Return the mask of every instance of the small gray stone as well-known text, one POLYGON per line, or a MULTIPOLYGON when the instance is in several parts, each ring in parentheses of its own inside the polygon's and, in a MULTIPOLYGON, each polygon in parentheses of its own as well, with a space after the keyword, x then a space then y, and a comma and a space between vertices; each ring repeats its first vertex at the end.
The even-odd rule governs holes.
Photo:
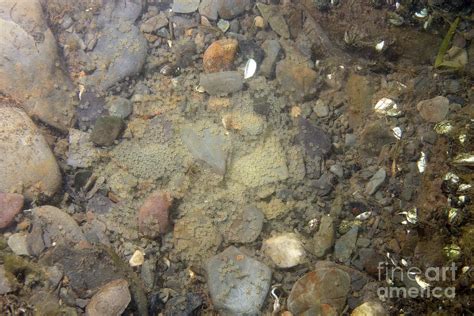
POLYGON ((318 232, 313 236, 314 250, 313 248, 314 255, 320 258, 326 255, 329 250, 333 247, 335 240, 335 227, 334 220, 332 216, 322 216, 320 226, 318 232))
POLYGON ((91 300, 87 306, 86 311, 87 315, 92 316, 108 316, 121 315, 131 301, 131 295, 129 289, 129 285, 127 281, 123 279, 118 279, 108 283, 99 290, 91 299, 91 300))
POLYGON ((43 240, 47 240, 46 245, 47 247, 51 246, 53 242, 71 241, 75 243, 86 240, 86 239, 81 229, 73 218, 62 210, 52 206, 43 206, 32 209, 33 219, 33 226, 40 226, 43 230, 43 240))
POLYGON ((321 118, 325 117, 329 115, 329 108, 327 104, 321 100, 318 99, 316 102, 315 107, 314 105, 313 110, 317 116, 321 118))
MULTIPOLYGON (((6 294, 15 290, 15 288, 13 284, 9 281, 11 279, 7 277, 7 273, 3 265, 0 265, 0 295, 6 294)), ((14 278, 13 275, 12 278, 14 278)))
POLYGON ((262 250, 279 268, 290 268, 302 263, 306 255, 301 241, 297 235, 293 233, 288 233, 276 236, 275 236, 265 240, 263 243, 262 250))
POLYGON ((223 72, 209 73, 200 75, 200 84, 205 90, 205 91, 211 95, 225 95, 236 92, 241 90, 243 86, 243 81, 242 76, 239 72, 235 71, 225 71, 223 72))
POLYGON ((237 16, 241 14, 249 7, 250 7, 251 1, 249 0, 218 0, 217 3, 218 10, 219 16, 223 19, 230 20, 237 16))
POLYGON ((384 168, 380 168, 372 177, 366 186, 365 193, 369 195, 373 195, 378 190, 385 180, 386 176, 386 172, 384 168))
POLYGON ((349 148, 355 145, 357 141, 357 138, 355 134, 346 134, 345 137, 345 147, 348 148, 349 148))
POLYGON ((114 144, 115 139, 117 139, 121 132, 124 126, 123 120, 121 118, 112 116, 104 116, 97 119, 96 123, 92 132, 90 136, 90 140, 95 144, 101 146, 110 146, 114 144))
POLYGON ((342 165, 340 164, 335 164, 330 167, 330 172, 337 176, 338 178, 342 179, 344 175, 344 171, 342 165))
POLYGON ((281 49, 280 43, 276 40, 266 40, 262 45, 265 54, 265 58, 264 58, 260 67, 260 73, 264 76, 269 79, 273 79, 275 72, 275 66, 279 56, 281 49))
POLYGON ((215 133, 208 128, 201 132, 198 132, 190 128, 183 128, 181 135, 183 142, 194 157, 205 162, 218 174, 224 175, 226 170, 226 165, 227 153, 225 149, 225 138, 220 134, 215 133))
POLYGON ((8 245, 13 252, 17 255, 26 255, 26 256, 30 255, 28 250, 27 241, 27 234, 22 232, 11 235, 8 239, 8 245))
POLYGON ((107 101, 107 105, 109 109, 109 115, 119 117, 123 119, 127 118, 132 112, 133 107, 131 101, 125 98, 119 97, 114 97, 116 96, 109 98, 107 101))
POLYGON ((198 8, 200 4, 200 0, 174 0, 173 3, 172 7, 172 11, 176 13, 190 13, 195 12, 198 8))
POLYGON ((219 312, 228 315, 255 315, 259 313, 262 306, 268 293, 271 281, 271 270, 264 264, 244 254, 232 245, 221 253, 211 258, 206 264, 208 286, 213 304, 219 312))
POLYGON ((238 208, 231 214, 230 214, 228 219, 223 225, 223 234, 227 241, 232 243, 236 242, 241 243, 249 243, 255 241, 258 237, 262 229, 264 217, 263 213, 257 208, 253 206, 247 206, 242 209, 238 208))
POLYGON ((350 259, 352 254, 356 247, 359 226, 354 226, 345 234, 336 241, 334 249, 334 255, 336 259, 342 262, 347 263, 350 259))
POLYGON ((266 5, 261 3, 257 3, 257 7, 265 20, 268 22, 273 31, 282 37, 286 39, 290 38, 290 32, 287 24, 282 14, 281 6, 275 5, 266 5))
POLYGON ((164 12, 160 12, 160 14, 152 17, 148 19, 140 26, 140 30, 145 33, 150 33, 155 32, 161 28, 168 25, 169 22, 164 12))
POLYGON ((217 20, 218 16, 218 0, 202 0, 200 5, 199 6, 199 11, 200 15, 204 16, 211 20, 217 20))
POLYGON ((448 113, 450 108, 449 105, 449 99, 443 96, 438 96, 431 99, 421 101, 417 104, 417 108, 421 115, 426 121, 434 123, 438 122, 444 119, 448 113))

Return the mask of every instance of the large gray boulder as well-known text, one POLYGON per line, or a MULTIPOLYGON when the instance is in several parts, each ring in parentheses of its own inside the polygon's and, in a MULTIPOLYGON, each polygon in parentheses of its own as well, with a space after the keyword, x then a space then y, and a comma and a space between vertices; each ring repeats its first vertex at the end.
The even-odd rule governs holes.
POLYGON ((30 116, 35 117, 48 124, 65 131, 72 125, 74 114, 74 88, 72 82, 61 68, 55 39, 45 20, 39 0, 1 0, 0 5, 0 55, 2 59, 0 66, 0 92, 9 96, 23 104, 25 110, 30 116))

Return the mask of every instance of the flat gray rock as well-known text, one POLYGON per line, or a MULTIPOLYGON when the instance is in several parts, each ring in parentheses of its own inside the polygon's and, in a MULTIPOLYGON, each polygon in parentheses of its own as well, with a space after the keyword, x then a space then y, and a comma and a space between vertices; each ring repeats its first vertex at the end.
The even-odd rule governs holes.
POLYGON ((237 92, 241 90, 243 86, 243 81, 242 76, 239 72, 235 71, 225 71, 223 72, 209 73, 200 75, 200 86, 202 86, 206 92, 212 95, 225 95, 237 92))
POLYGON ((206 269, 208 285, 212 301, 216 309, 224 315, 258 315, 268 293, 271 281, 271 271, 267 266, 260 262, 245 255, 236 248, 232 246, 212 258, 207 263, 206 269))
POLYGON ((349 261, 354 250, 355 251, 358 234, 359 226, 354 226, 345 234, 338 239, 335 244, 334 249, 334 255, 336 259, 344 263, 349 261))
POLYGON ((225 146, 225 138, 220 134, 214 133, 209 129, 205 129, 202 131, 198 132, 190 128, 185 127, 180 134, 183 142, 191 153, 193 157, 206 163, 216 172, 223 175, 226 169, 226 165, 227 153, 224 148, 225 146))
POLYGON ((366 186, 365 193, 369 195, 373 195, 380 187, 384 182, 386 178, 386 172, 384 168, 380 168, 372 177, 366 186))
POLYGON ((172 11, 176 13, 190 13, 195 12, 198 8, 200 4, 200 0, 174 0, 173 3, 172 7, 172 11))

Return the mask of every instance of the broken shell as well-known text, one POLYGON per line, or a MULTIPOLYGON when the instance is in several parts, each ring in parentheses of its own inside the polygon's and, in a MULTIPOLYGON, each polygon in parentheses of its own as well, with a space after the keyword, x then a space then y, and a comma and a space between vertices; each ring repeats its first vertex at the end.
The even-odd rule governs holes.
POLYGON ((141 266, 144 262, 144 254, 142 251, 138 250, 136 250, 133 254, 129 261, 130 266, 132 267, 141 266))
POLYGON ((202 85, 198 85, 195 87, 195 91, 201 93, 205 93, 205 91, 204 87, 200 86, 202 85))
POLYGON ((458 188, 458 191, 465 191, 471 188, 473 186, 469 184, 460 184, 458 188))
POLYGON ((366 211, 368 212, 364 212, 360 214, 355 217, 358 220, 366 220, 370 217, 372 213, 371 211, 366 211))
POLYGON ((392 129, 394 137, 399 140, 400 140, 402 135, 402 131, 400 127, 395 127, 392 129))
POLYGON ((401 111, 399 111, 398 106, 394 101, 388 98, 383 98, 378 101, 374 107, 375 112, 381 114, 387 115, 393 117, 395 117, 401 115, 401 111))
POLYGON ((252 77, 255 73, 257 68, 257 64, 255 60, 253 59, 249 59, 246 64, 244 72, 244 79, 247 79, 252 77))
POLYGON ((230 28, 230 24, 229 21, 221 19, 217 22, 217 27, 224 33, 230 28))
POLYGON ((458 176, 455 174, 451 172, 449 172, 444 176, 444 180, 447 181, 449 181, 453 183, 458 183, 460 180, 459 176, 458 176))
POLYGON ((474 154, 470 153, 461 153, 463 154, 458 154, 452 161, 454 164, 466 166, 473 166, 474 164, 474 154))
POLYGON ((425 171, 427 163, 426 154, 423 152, 422 151, 419 160, 417 162, 417 166, 420 173, 423 173, 425 171))
POLYGON ((463 146, 467 138, 467 135, 465 134, 460 134, 458 138, 460 143, 461 143, 463 146))
POLYGON ((448 222, 449 224, 454 225, 460 223, 462 220, 460 210, 457 208, 450 208, 448 211, 448 222))
POLYGON ((398 213, 398 214, 403 215, 405 215, 407 221, 402 222, 402 224, 407 224, 408 222, 412 224, 416 224, 417 222, 417 209, 416 207, 406 212, 405 211, 403 212, 398 213))
POLYGON ((461 249, 458 245, 452 244, 450 245, 448 245, 443 248, 445 254, 448 259, 455 261, 460 258, 461 254, 461 249))
POLYGON ((437 123, 434 128, 435 132, 442 135, 450 133, 453 129, 453 125, 448 121, 442 121, 438 123, 437 123))
POLYGON ((414 277, 416 278, 415 279, 418 285, 423 289, 427 289, 430 285, 430 284, 426 282, 418 275, 414 277))
POLYGON ((423 19, 427 17, 428 16, 428 12, 427 8, 423 8, 423 9, 419 11, 414 14, 416 18, 423 19))
POLYGON ((385 46, 385 41, 380 41, 382 42, 377 43, 375 46, 376 51, 381 52, 382 52, 385 46))

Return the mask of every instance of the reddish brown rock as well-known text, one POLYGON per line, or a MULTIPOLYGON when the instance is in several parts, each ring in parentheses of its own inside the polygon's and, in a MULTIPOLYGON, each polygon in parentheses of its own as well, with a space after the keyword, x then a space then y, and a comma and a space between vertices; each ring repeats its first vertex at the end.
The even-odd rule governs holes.
POLYGON ((216 72, 231 70, 233 68, 233 64, 238 46, 238 41, 234 39, 223 39, 214 42, 208 47, 204 53, 203 58, 203 62, 204 70, 209 73, 216 72))
POLYGON ((14 218, 21 210, 23 206, 24 201, 24 197, 20 194, 8 193, 0 193, 0 228, 4 228, 10 225, 14 218))
POLYGON ((169 225, 169 208, 171 205, 172 200, 169 194, 161 191, 156 191, 148 197, 140 208, 138 217, 139 227, 139 231, 144 235, 153 238, 155 238, 167 232, 169 225))

